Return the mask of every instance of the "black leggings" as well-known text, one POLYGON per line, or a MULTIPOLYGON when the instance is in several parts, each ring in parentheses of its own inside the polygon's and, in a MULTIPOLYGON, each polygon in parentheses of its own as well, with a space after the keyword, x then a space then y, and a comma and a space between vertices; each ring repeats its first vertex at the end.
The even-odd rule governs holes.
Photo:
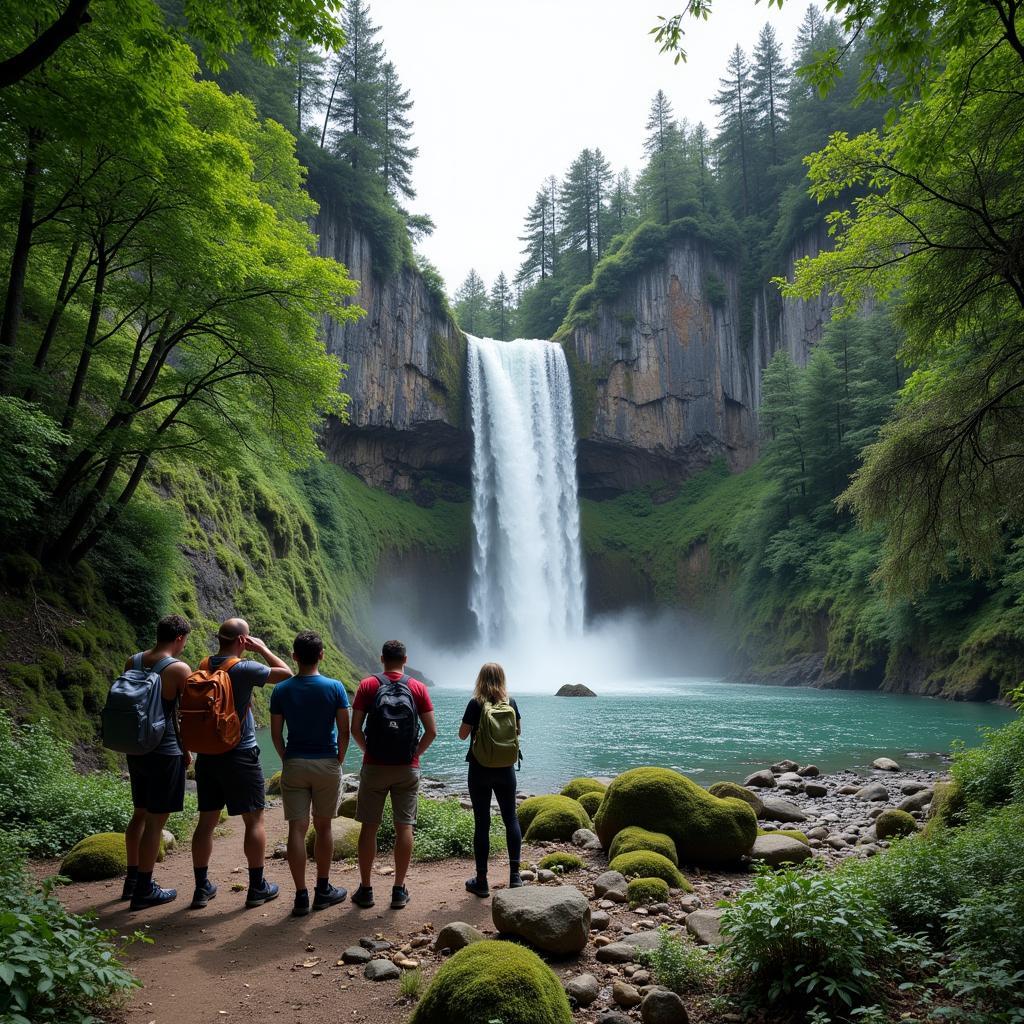
POLYGON ((474 852, 478 876, 486 876, 489 853, 489 834, 491 815, 491 796, 493 792, 497 800, 506 831, 509 859, 513 870, 518 870, 521 852, 522 837, 516 810, 516 773, 514 768, 486 768, 470 761, 468 773, 468 788, 475 820, 474 839, 474 852))

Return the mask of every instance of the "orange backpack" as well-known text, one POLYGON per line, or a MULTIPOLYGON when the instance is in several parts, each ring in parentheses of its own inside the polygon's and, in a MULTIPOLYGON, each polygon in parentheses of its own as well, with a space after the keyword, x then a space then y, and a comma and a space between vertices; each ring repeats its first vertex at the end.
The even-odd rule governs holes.
POLYGON ((180 720, 179 731, 181 744, 186 750, 199 754, 219 754, 228 752, 236 747, 241 737, 241 724, 235 705, 232 685, 229 672, 241 659, 230 657, 215 669, 210 668, 210 659, 206 657, 188 678, 181 693, 179 708, 180 720))

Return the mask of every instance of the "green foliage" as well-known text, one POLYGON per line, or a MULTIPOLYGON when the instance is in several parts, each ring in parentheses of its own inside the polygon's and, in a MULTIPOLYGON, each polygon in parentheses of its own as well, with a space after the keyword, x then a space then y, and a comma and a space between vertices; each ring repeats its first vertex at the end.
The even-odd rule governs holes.
POLYGON ((627 878, 660 878, 673 888, 683 889, 688 892, 693 888, 673 862, 661 854, 647 850, 634 850, 636 851, 621 853, 609 861, 609 869, 620 873, 627 878))
POLYGON ((591 792, 595 792, 603 794, 607 788, 605 784, 596 779, 587 777, 579 777, 571 780, 565 785, 561 791, 561 795, 578 800, 584 793, 591 792))
POLYGON ((619 854, 643 850, 655 852, 665 857, 678 866, 678 858, 674 841, 663 833, 650 831, 636 826, 629 826, 618 832, 613 839, 608 849, 609 860, 614 860, 619 854))
POLYGON ((654 903, 662 903, 667 902, 669 895, 669 884, 661 878, 655 877, 653 878, 634 878, 629 881, 627 888, 627 895, 630 907, 634 908, 654 903))
POLYGON ((584 861, 577 855, 567 852, 557 851, 546 855, 538 861, 538 868, 546 869, 561 873, 577 871, 584 867, 584 861))
POLYGON ((567 841, 578 828, 591 828, 592 823, 587 813, 578 802, 568 797, 547 795, 529 798, 521 803, 517 809, 518 819, 525 838, 529 841, 560 840, 567 841))
POLYGON ((603 792, 589 791, 582 794, 577 798, 577 802, 579 802, 591 819, 593 819, 603 799, 603 792))
MULTIPOLYGON (((457 799, 434 800, 421 795, 418 799, 418 808, 412 859, 422 862, 443 860, 455 857, 469 857, 473 852, 474 817, 472 813, 463 809, 457 799)), ((385 851, 393 848, 395 836, 390 797, 386 801, 378 836, 378 849, 385 851)), ((492 852, 506 850, 506 839, 504 827, 500 817, 493 815, 490 826, 490 848, 492 852)))
POLYGON ((659 928, 659 943, 653 950, 640 950, 639 961, 650 970, 655 981, 680 995, 691 992, 705 991, 715 978, 716 970, 712 955, 707 951, 671 933, 666 925, 659 928))
POLYGON ((991 808, 1012 802, 1024 804, 1024 716, 1020 716, 999 730, 985 730, 983 743, 969 749, 962 746, 955 750, 951 775, 968 805, 983 808, 991 808))
POLYGON ((0 1018, 11 1024, 94 1024, 122 1007, 127 993, 139 985, 119 961, 129 943, 143 938, 138 932, 130 938, 118 937, 117 932, 97 929, 88 915, 70 914, 50 892, 50 881, 40 889, 25 873, 21 864, 6 857, 0 858, 0 982, 0 1018))
POLYGON ((500 1021, 504 1024, 571 1024, 572 1016, 564 989, 550 968, 531 950, 510 942, 495 940, 486 940, 466 946, 444 964, 434 977, 411 1018, 410 1024, 449 1024, 454 1020, 487 1022, 500 1021))
POLYGON ((20 524, 33 519, 46 495, 46 485, 57 466, 57 450, 69 440, 53 419, 37 406, 14 397, 0 395, 0 448, 5 454, 5 484, 0 497, 0 527, 16 527, 20 524))
POLYGON ((412 970, 404 971, 399 981, 399 997, 413 1003, 420 999, 426 985, 426 980, 421 969, 417 967, 412 970))

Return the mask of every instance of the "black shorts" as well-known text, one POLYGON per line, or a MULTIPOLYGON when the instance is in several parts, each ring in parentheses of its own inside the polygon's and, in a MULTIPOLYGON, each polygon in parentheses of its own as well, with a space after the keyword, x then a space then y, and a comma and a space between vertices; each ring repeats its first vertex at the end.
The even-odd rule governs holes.
POLYGON ((143 755, 128 755, 127 761, 131 787, 133 806, 154 814, 179 812, 183 809, 186 773, 185 756, 178 754, 167 754, 153 752, 143 755))
POLYGON ((262 810, 265 806, 265 787, 259 748, 254 747, 245 749, 235 749, 223 754, 199 754, 196 761, 196 776, 198 807, 199 812, 219 811, 226 806, 229 815, 237 815, 262 810))

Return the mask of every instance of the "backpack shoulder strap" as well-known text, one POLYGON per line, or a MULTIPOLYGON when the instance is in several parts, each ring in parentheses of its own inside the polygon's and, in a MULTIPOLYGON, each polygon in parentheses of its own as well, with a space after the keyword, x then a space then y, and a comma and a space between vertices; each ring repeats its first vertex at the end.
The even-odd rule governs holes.
POLYGON ((177 663, 179 659, 177 659, 171 656, 166 656, 150 667, 150 671, 159 674, 172 664, 177 663))
POLYGON ((240 663, 242 659, 237 657, 229 657, 217 668, 229 673, 236 665, 240 663))
POLYGON ((208 656, 203 658, 197 667, 197 671, 209 672, 210 666, 210 657, 208 656))
POLYGON ((132 669, 139 671, 144 671, 143 656, 144 652, 139 652, 132 656, 132 669))

